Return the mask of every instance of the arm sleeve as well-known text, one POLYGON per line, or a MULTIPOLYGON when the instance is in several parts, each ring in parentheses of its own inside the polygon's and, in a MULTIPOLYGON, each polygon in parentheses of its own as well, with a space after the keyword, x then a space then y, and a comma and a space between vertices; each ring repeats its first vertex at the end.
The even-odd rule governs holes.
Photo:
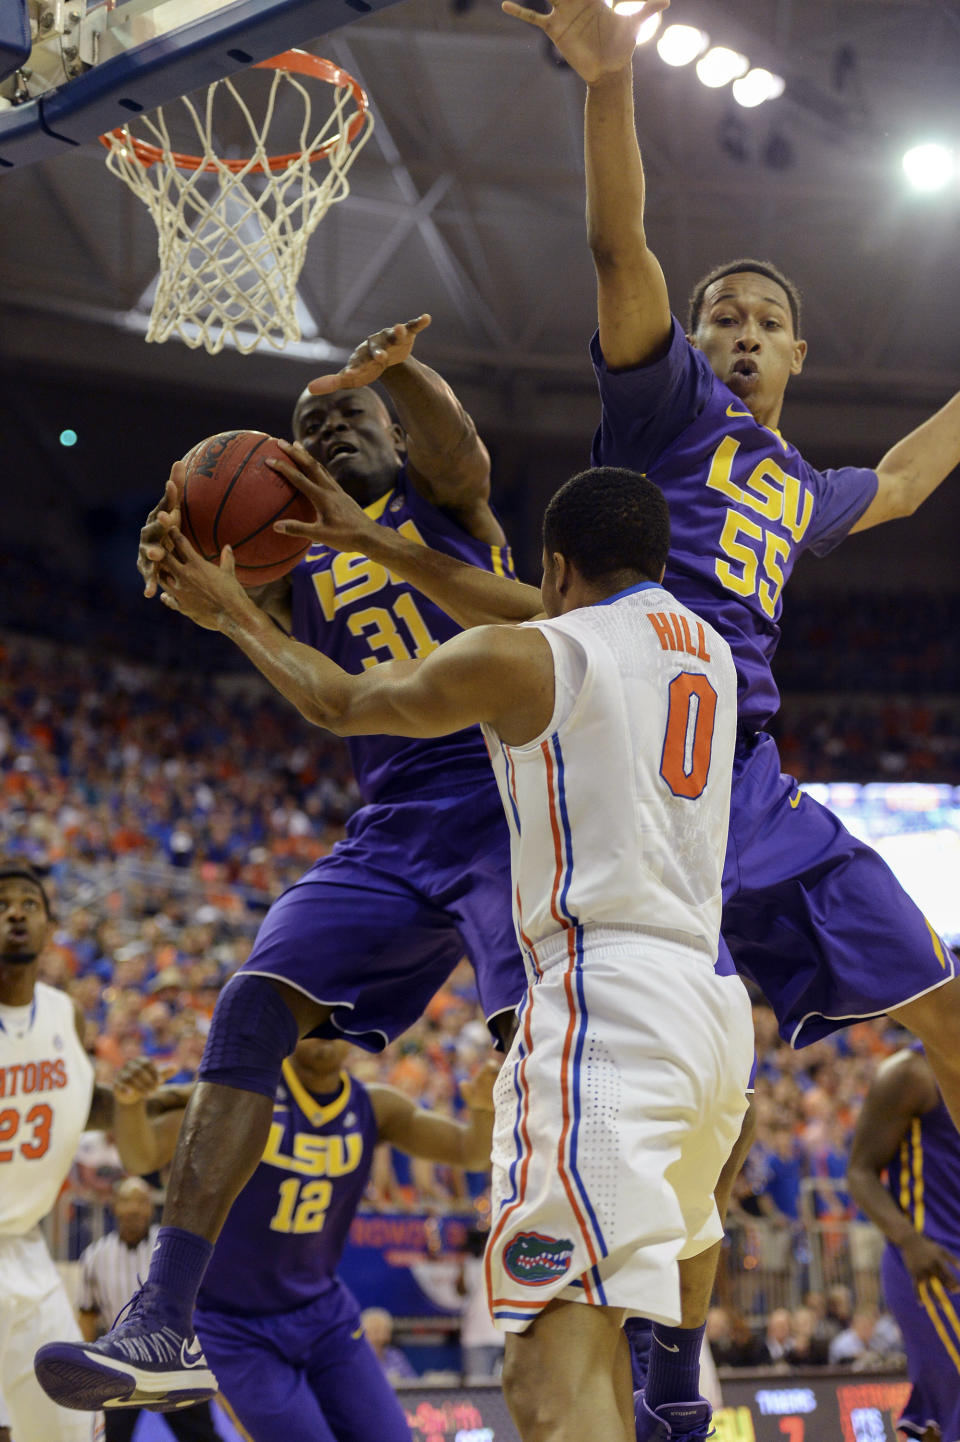
POLYGON ((848 467, 818 472, 807 466, 806 483, 811 486, 816 499, 811 525, 803 540, 803 549, 812 551, 817 556, 825 556, 845 538, 875 497, 879 480, 874 469, 848 467))
POLYGON ((602 420, 594 439, 591 458, 594 465, 615 465, 645 471, 702 411, 712 391, 714 377, 704 358, 689 344, 677 319, 673 319, 670 346, 665 356, 655 363, 626 370, 610 371, 600 349, 599 332, 592 337, 590 348, 602 404, 602 420))

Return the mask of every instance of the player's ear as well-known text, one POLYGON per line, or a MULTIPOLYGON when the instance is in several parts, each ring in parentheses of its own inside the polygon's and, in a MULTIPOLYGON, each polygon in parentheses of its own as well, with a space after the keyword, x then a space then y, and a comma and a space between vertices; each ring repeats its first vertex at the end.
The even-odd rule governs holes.
POLYGON ((572 579, 572 569, 568 560, 560 552, 553 552, 552 557, 552 566, 556 592, 562 597, 569 589, 572 579))
POLYGON ((393 423, 390 428, 390 435, 394 445, 401 459, 406 457, 408 445, 407 437, 402 427, 397 423, 393 423))
POLYGON ((697 342, 695 334, 691 333, 686 333, 686 339, 690 345, 694 348, 699 348, 697 342))
POLYGON ((805 340, 799 339, 794 342, 793 353, 791 361, 791 374, 797 375, 801 373, 805 357, 807 353, 807 344, 805 340))

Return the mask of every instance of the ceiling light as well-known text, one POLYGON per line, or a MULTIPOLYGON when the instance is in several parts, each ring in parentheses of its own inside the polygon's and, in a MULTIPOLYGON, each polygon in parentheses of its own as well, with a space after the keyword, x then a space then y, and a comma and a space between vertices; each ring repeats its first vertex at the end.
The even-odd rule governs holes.
POLYGON ((696 69, 698 77, 704 85, 710 88, 719 88, 746 73, 749 67, 749 60, 741 54, 725 47, 715 46, 708 51, 697 63, 696 69))
MULTIPOLYGON (((638 15, 646 8, 647 0, 606 0, 606 4, 615 11, 617 15, 627 17, 638 15)), ((638 46, 647 43, 659 31, 662 21, 662 12, 656 12, 641 24, 637 33, 636 43, 638 46)))
POLYGON ((744 108, 752 108, 783 94, 786 85, 782 78, 762 68, 753 68, 747 74, 733 81, 732 92, 735 100, 744 108))
POLYGON ((956 164, 954 156, 948 148, 939 143, 927 143, 912 148, 905 153, 902 160, 902 166, 909 182, 916 190, 928 192, 938 191, 946 186, 956 173, 956 164))
POLYGON ((709 43, 709 35, 695 27, 687 25, 673 24, 664 31, 657 43, 657 50, 662 60, 667 64, 678 67, 689 64, 703 54, 709 43))

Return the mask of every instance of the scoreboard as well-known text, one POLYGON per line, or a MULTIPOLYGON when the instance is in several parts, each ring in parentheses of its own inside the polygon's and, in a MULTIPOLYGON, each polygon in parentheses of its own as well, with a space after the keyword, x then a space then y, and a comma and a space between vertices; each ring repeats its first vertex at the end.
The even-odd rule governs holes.
MULTIPOLYGON (((801 1374, 727 1374, 721 1379, 725 1406, 714 1413, 715 1442, 899 1442, 894 1423, 905 1403, 911 1387, 907 1379, 880 1375, 812 1371, 801 1374)), ((397 1390, 415 1442, 520 1442, 498 1384, 459 1388, 423 1388, 408 1383, 397 1390)))

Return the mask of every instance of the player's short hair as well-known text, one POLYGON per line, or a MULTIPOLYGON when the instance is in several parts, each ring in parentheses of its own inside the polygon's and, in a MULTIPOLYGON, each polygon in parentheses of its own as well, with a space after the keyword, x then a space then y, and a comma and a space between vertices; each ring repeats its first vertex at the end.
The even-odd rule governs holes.
POLYGON ((42 879, 35 869, 28 863, 14 859, 6 860, 0 859, 0 883, 6 880, 17 879, 27 881, 38 889, 42 897, 47 917, 52 919, 52 911, 50 901, 42 879))
POLYGON ((660 488, 646 477, 629 469, 605 466, 590 469, 576 475, 559 488, 547 506, 543 522, 543 544, 548 555, 558 552, 574 565, 586 581, 597 582, 623 572, 633 572, 657 581, 666 562, 670 543, 670 523, 668 505, 660 488))
POLYGON ((797 286, 771 263, 750 258, 741 258, 716 267, 698 281, 691 293, 688 305, 688 334, 695 334, 699 324, 706 291, 714 282, 726 276, 745 272, 761 275, 776 282, 785 292, 788 298, 795 337, 800 338, 801 304, 801 295, 797 286))

